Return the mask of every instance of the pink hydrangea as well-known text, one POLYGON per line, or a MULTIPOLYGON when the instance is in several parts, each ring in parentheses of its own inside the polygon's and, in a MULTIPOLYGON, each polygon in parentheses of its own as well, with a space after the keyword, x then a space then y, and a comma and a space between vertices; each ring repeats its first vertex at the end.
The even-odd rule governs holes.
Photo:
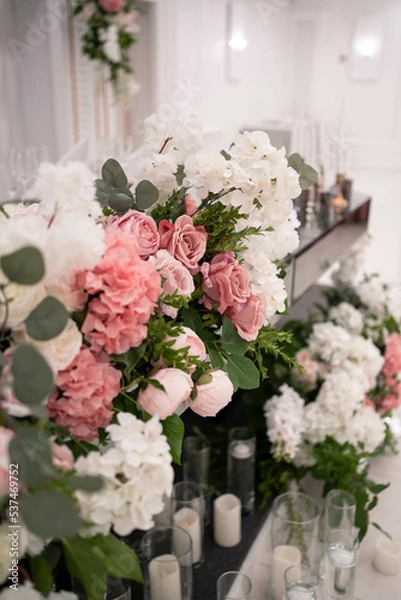
POLYGON ((119 12, 123 9, 125 4, 125 0, 99 0, 100 5, 105 11, 115 13, 119 12))
POLYGON ((192 274, 198 273, 200 269, 198 263, 205 253, 208 236, 203 226, 195 226, 191 217, 187 215, 182 215, 173 223, 163 219, 159 224, 160 242, 160 247, 167 250, 175 258, 185 265, 192 274))
POLYGON ((247 300, 241 304, 237 303, 226 311, 226 315, 232 320, 233 326, 240 336, 247 341, 252 341, 256 339, 260 330, 264 323, 264 303, 257 295, 251 294, 247 300))
POLYGON ((55 420, 57 424, 65 426, 76 439, 90 441, 97 437, 99 428, 103 428, 108 425, 113 414, 111 407, 113 399, 118 395, 120 388, 121 373, 112 366, 106 354, 95 354, 91 348, 83 346, 71 364, 64 370, 59 372, 56 379, 58 390, 52 394, 47 403, 47 408, 51 418, 55 420))
POLYGON ((232 252, 225 252, 217 255, 212 259, 210 263, 203 263, 201 270, 203 276, 202 289, 204 293, 203 302, 208 309, 212 308, 213 304, 217 305, 219 313, 223 314, 227 308, 246 303, 251 294, 249 286, 249 281, 248 274, 244 266, 239 263, 232 252))
POLYGON ((8 493, 9 489, 9 467, 10 463, 9 452, 9 445, 15 433, 10 429, 0 426, 0 497, 8 493))
POLYGON ((84 290, 92 296, 88 306, 88 312, 81 330, 85 338, 96 351, 104 350, 109 354, 120 354, 140 345, 147 335, 147 324, 156 307, 156 303, 162 293, 161 278, 154 266, 140 257, 137 244, 134 238, 120 230, 106 232, 106 251, 99 264, 91 271, 83 272, 78 278, 84 290))
POLYGON ((137 242, 141 258, 145 259, 156 253, 159 248, 160 242, 160 237, 157 229, 157 225, 153 218, 150 216, 135 210, 128 210, 124 215, 114 215, 109 217, 106 226, 106 231, 112 229, 120 229, 133 236, 137 242))

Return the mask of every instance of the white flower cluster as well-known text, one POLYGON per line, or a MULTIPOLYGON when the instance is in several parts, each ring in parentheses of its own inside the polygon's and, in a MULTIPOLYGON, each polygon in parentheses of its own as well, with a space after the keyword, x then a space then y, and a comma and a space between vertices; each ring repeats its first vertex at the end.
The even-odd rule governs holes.
POLYGON ((284 384, 279 388, 280 394, 272 397, 264 404, 264 409, 267 427, 267 434, 273 448, 273 456, 280 461, 282 459, 290 461, 294 458, 301 443, 304 430, 304 421, 303 416, 304 408, 304 401, 295 390, 286 384, 284 384))
POLYGON ((342 327, 352 334, 361 334, 363 330, 364 320, 363 314, 351 304, 347 302, 343 302, 338 305, 331 308, 329 314, 329 319, 335 322, 335 324, 342 327))
POLYGON ((366 312, 371 315, 375 316, 376 318, 381 319, 385 316, 387 299, 387 294, 382 282, 378 276, 372 276, 359 283, 357 287, 357 292, 361 301, 366 307, 366 312))
POLYGON ((329 322, 317 323, 313 326, 312 333, 308 340, 308 346, 312 355, 334 367, 342 364, 348 355, 348 349, 351 339, 351 334, 346 331, 343 327, 337 326, 329 322))
MULTIPOLYGON (((10 574, 10 570, 12 566, 12 549, 12 541, 10 535, 10 528, 8 523, 4 523, 0 525, 0 584, 6 581, 10 574)), ((39 555, 43 550, 45 546, 45 540, 37 536, 28 530, 24 524, 20 524, 20 527, 18 531, 18 548, 19 556, 21 557, 27 554, 32 557, 39 555)))
MULTIPOLYGON (((0 592, 0 600, 15 600, 16 595, 23 600, 41 600, 43 597, 33 586, 32 582, 28 581, 23 584, 18 585, 18 590, 16 591, 8 587, 0 592)), ((74 593, 62 590, 58 592, 52 591, 45 597, 49 600, 78 600, 78 596, 74 593)))
POLYGON ((208 197, 209 193, 222 194, 221 202, 228 206, 238 207, 247 218, 237 223, 238 231, 249 225, 263 230, 261 235, 250 236, 247 240, 248 249, 240 256, 248 272, 251 291, 264 301, 266 323, 278 312, 284 311, 287 294, 284 282, 274 261, 282 259, 297 248, 299 241, 297 230, 299 223, 291 201, 300 194, 299 175, 288 165, 284 148, 278 149, 273 147, 267 134, 261 131, 245 132, 237 135, 229 150, 230 156, 226 157, 218 152, 201 152, 201 125, 192 114, 174 121, 163 122, 155 114, 145 120, 145 140, 153 152, 150 157, 144 158, 134 174, 134 185, 142 179, 149 179, 159 190, 159 202, 165 201, 177 187, 175 175, 180 164, 184 166, 185 177, 183 181, 194 201, 201 201, 208 197))
POLYGON ((112 24, 107 27, 99 30, 99 37, 102 42, 102 49, 108 60, 116 64, 121 62, 122 57, 121 53, 121 49, 119 39, 119 26, 116 24, 112 24))
POLYGON ((90 494, 79 490, 75 493, 79 503, 82 518, 92 525, 82 534, 93 536, 99 533, 107 536, 112 526, 117 534, 125 536, 135 529, 147 530, 153 526, 153 516, 163 510, 163 494, 170 495, 174 476, 171 464, 171 456, 166 437, 162 433, 162 427, 156 416, 145 423, 129 413, 118 413, 118 424, 109 425, 106 429, 110 434, 113 445, 102 454, 98 452, 92 452, 76 461, 75 466, 77 473, 81 475, 98 475, 104 478, 104 486, 101 491, 90 494))

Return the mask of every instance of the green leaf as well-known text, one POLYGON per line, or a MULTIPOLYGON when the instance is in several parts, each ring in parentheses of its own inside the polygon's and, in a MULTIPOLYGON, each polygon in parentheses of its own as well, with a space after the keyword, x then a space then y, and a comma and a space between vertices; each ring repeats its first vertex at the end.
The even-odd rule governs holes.
POLYGON ((242 389, 254 389, 258 387, 260 382, 260 375, 258 370, 254 363, 247 357, 235 355, 231 355, 227 357, 227 373, 232 381, 237 380, 238 382, 238 387, 242 389))
POLYGON ((97 546, 104 554, 107 558, 108 566, 108 573, 115 577, 131 579, 143 583, 143 577, 138 557, 134 551, 126 544, 113 535, 108 536, 96 536, 96 542, 97 546))
POLYGON ((68 320, 68 312, 64 305, 55 297, 49 296, 42 300, 39 304, 29 315, 25 320, 28 335, 32 338, 39 341, 46 341, 57 337, 64 329, 68 320))
POLYGON ((95 180, 96 193, 96 197, 99 202, 102 206, 108 206, 109 198, 113 193, 114 189, 110 186, 102 179, 95 180))
POLYGON ((127 186, 128 180, 126 174, 117 160, 110 158, 103 164, 101 173, 103 180, 110 186, 114 188, 122 188, 127 186))
POLYGON ((93 493, 102 489, 103 485, 103 481, 101 477, 95 476, 73 476, 70 480, 71 485, 78 489, 93 493))
POLYGON ((50 447, 48 435, 43 429, 24 421, 14 421, 15 435, 9 446, 10 460, 11 462, 19 465, 19 479, 28 487, 38 487, 47 483, 56 473, 52 461, 52 455, 50 447))
POLYGON ((200 316, 198 312, 191 307, 181 309, 181 315, 183 320, 183 324, 187 327, 191 329, 199 335, 202 329, 202 321, 200 316))
POLYGON ((64 552, 67 568, 70 574, 81 581, 85 589, 87 600, 98 600, 104 597, 107 581, 107 574, 106 559, 100 549, 95 546, 96 538, 76 538, 68 540, 63 539, 64 552))
POLYGON ((207 352, 209 356, 211 363, 214 368, 222 368, 224 364, 224 361, 221 355, 216 348, 214 344, 206 344, 207 352))
POLYGON ((129 196, 124 193, 114 193, 109 196, 109 207, 119 214, 123 214, 132 208, 132 200, 129 196))
POLYGON ((181 456, 182 442, 184 434, 184 426, 183 422, 179 416, 174 414, 162 421, 163 429, 163 433, 166 435, 174 462, 180 465, 181 463, 181 456))
POLYGON ((225 351, 229 353, 238 355, 242 356, 246 353, 248 346, 247 342, 242 338, 241 338, 237 332, 233 330, 232 322, 229 318, 225 318, 223 323, 221 339, 221 344, 225 351))
POLYGON ((299 179, 299 183, 302 189, 306 189, 315 184, 318 179, 318 175, 317 171, 307 164, 303 162, 302 157, 297 153, 293 153, 288 159, 288 165, 294 169, 300 175, 299 179))
POLYGON ((41 281, 45 273, 44 259, 41 253, 36 247, 30 246, 26 246, 10 254, 5 255, 0 258, 0 264, 1 268, 10 281, 24 285, 33 285, 41 281))
POLYGON ((32 577, 35 589, 36 589, 42 594, 46 596, 51 589, 53 583, 53 579, 52 572, 48 563, 46 559, 42 556, 36 556, 34 557, 30 557, 30 565, 32 577))
POLYGON ((180 164, 179 166, 178 164, 177 170, 175 174, 176 179, 178 187, 179 186, 181 186, 183 182, 183 180, 185 176, 185 172, 184 165, 180 164))
POLYGON ((135 191, 135 199, 138 209, 144 210, 156 203, 159 197, 159 192, 157 188, 150 181, 146 180, 142 180, 137 184, 135 191))
POLYGON ((12 359, 11 370, 13 377, 13 390, 16 397, 19 401, 29 405, 39 404, 49 395, 53 388, 54 380, 52 370, 43 357, 32 345, 26 344, 20 344, 14 351, 12 359))
POLYGON ((20 499, 20 508, 23 519, 29 530, 41 537, 72 537, 76 535, 83 524, 80 518, 79 511, 73 500, 64 493, 54 489, 50 490, 43 490, 31 495, 22 495, 20 499))

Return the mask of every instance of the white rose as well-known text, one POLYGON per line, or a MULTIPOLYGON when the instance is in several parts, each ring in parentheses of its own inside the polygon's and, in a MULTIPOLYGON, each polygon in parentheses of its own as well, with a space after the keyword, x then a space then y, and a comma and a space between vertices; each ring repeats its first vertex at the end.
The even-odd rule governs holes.
MULTIPOLYGON (((13 329, 20 327, 25 319, 46 295, 44 287, 42 284, 32 285, 22 285, 14 283, 9 283, 5 289, 5 293, 8 300, 8 307, 7 326, 13 329)), ((0 307, 0 321, 2 322, 5 316, 5 307, 3 302, 0 307)))

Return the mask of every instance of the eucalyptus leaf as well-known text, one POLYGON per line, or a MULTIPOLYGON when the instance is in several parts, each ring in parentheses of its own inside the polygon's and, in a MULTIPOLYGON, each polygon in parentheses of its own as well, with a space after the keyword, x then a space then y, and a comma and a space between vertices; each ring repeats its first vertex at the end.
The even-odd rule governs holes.
POLYGON ((25 421, 15 421, 14 426, 15 430, 15 434, 9 445, 10 462, 19 465, 19 479, 27 487, 38 487, 46 483, 55 476, 56 472, 52 462, 52 455, 50 447, 49 439, 45 431, 25 421))
POLYGON ((20 402, 30 405, 40 404, 49 395, 53 388, 54 380, 53 373, 49 365, 43 357, 32 345, 24 343, 17 346, 13 354, 11 367, 11 371, 13 376, 13 390, 16 397, 20 402))
POLYGON ((109 198, 114 192, 114 188, 110 186, 102 179, 95 180, 96 193, 96 197, 99 202, 102 206, 108 206, 109 198))
POLYGON ((254 389, 258 387, 260 383, 260 375, 259 371, 253 362, 253 361, 246 357, 232 354, 227 357, 227 371, 231 380, 233 377, 237 379, 239 388, 246 390, 249 389, 254 389))
POLYGON ((306 189, 315 184, 318 180, 318 175, 317 171, 307 164, 303 162, 302 158, 297 152, 288 157, 288 165, 294 169, 300 175, 299 179, 299 183, 302 189, 306 189))
POLYGON ((68 321, 68 312, 64 305, 55 297, 49 296, 42 300, 39 304, 29 315, 25 320, 28 335, 33 339, 40 341, 46 341, 55 338, 63 331, 68 321))
POLYGON ((146 180, 142 180, 137 184, 135 191, 135 201, 137 206, 139 210, 144 210, 148 208, 156 203, 159 197, 159 192, 157 188, 150 181, 146 180))
POLYGON ((181 463, 181 458, 182 442, 184 434, 184 426, 183 422, 179 416, 175 414, 173 414, 162 421, 163 428, 163 432, 166 436, 168 441, 173 459, 173 461, 180 465, 181 463))
POLYGON ((40 537, 75 537, 83 524, 80 518, 79 509, 71 498, 61 491, 51 489, 49 490, 41 490, 34 494, 30 495, 22 495, 20 498, 20 509, 22 517, 28 529, 40 537))
POLYGON ((132 208, 132 200, 129 196, 124 193, 114 193, 109 196, 109 207, 119 214, 123 214, 132 208))
POLYGON ((33 285, 41 281, 45 273, 45 266, 42 254, 36 247, 30 246, 26 246, 14 252, 0 257, 0 264, 1 268, 10 281, 24 285, 33 285))
POLYGON ((101 477, 95 476, 74 476, 70 479, 70 483, 77 489, 83 490, 92 493, 100 490, 103 486, 103 481, 101 477))
POLYGON ((127 186, 128 180, 126 174, 116 159, 110 158, 103 164, 101 173, 103 180, 109 185, 114 188, 122 188, 127 186))

